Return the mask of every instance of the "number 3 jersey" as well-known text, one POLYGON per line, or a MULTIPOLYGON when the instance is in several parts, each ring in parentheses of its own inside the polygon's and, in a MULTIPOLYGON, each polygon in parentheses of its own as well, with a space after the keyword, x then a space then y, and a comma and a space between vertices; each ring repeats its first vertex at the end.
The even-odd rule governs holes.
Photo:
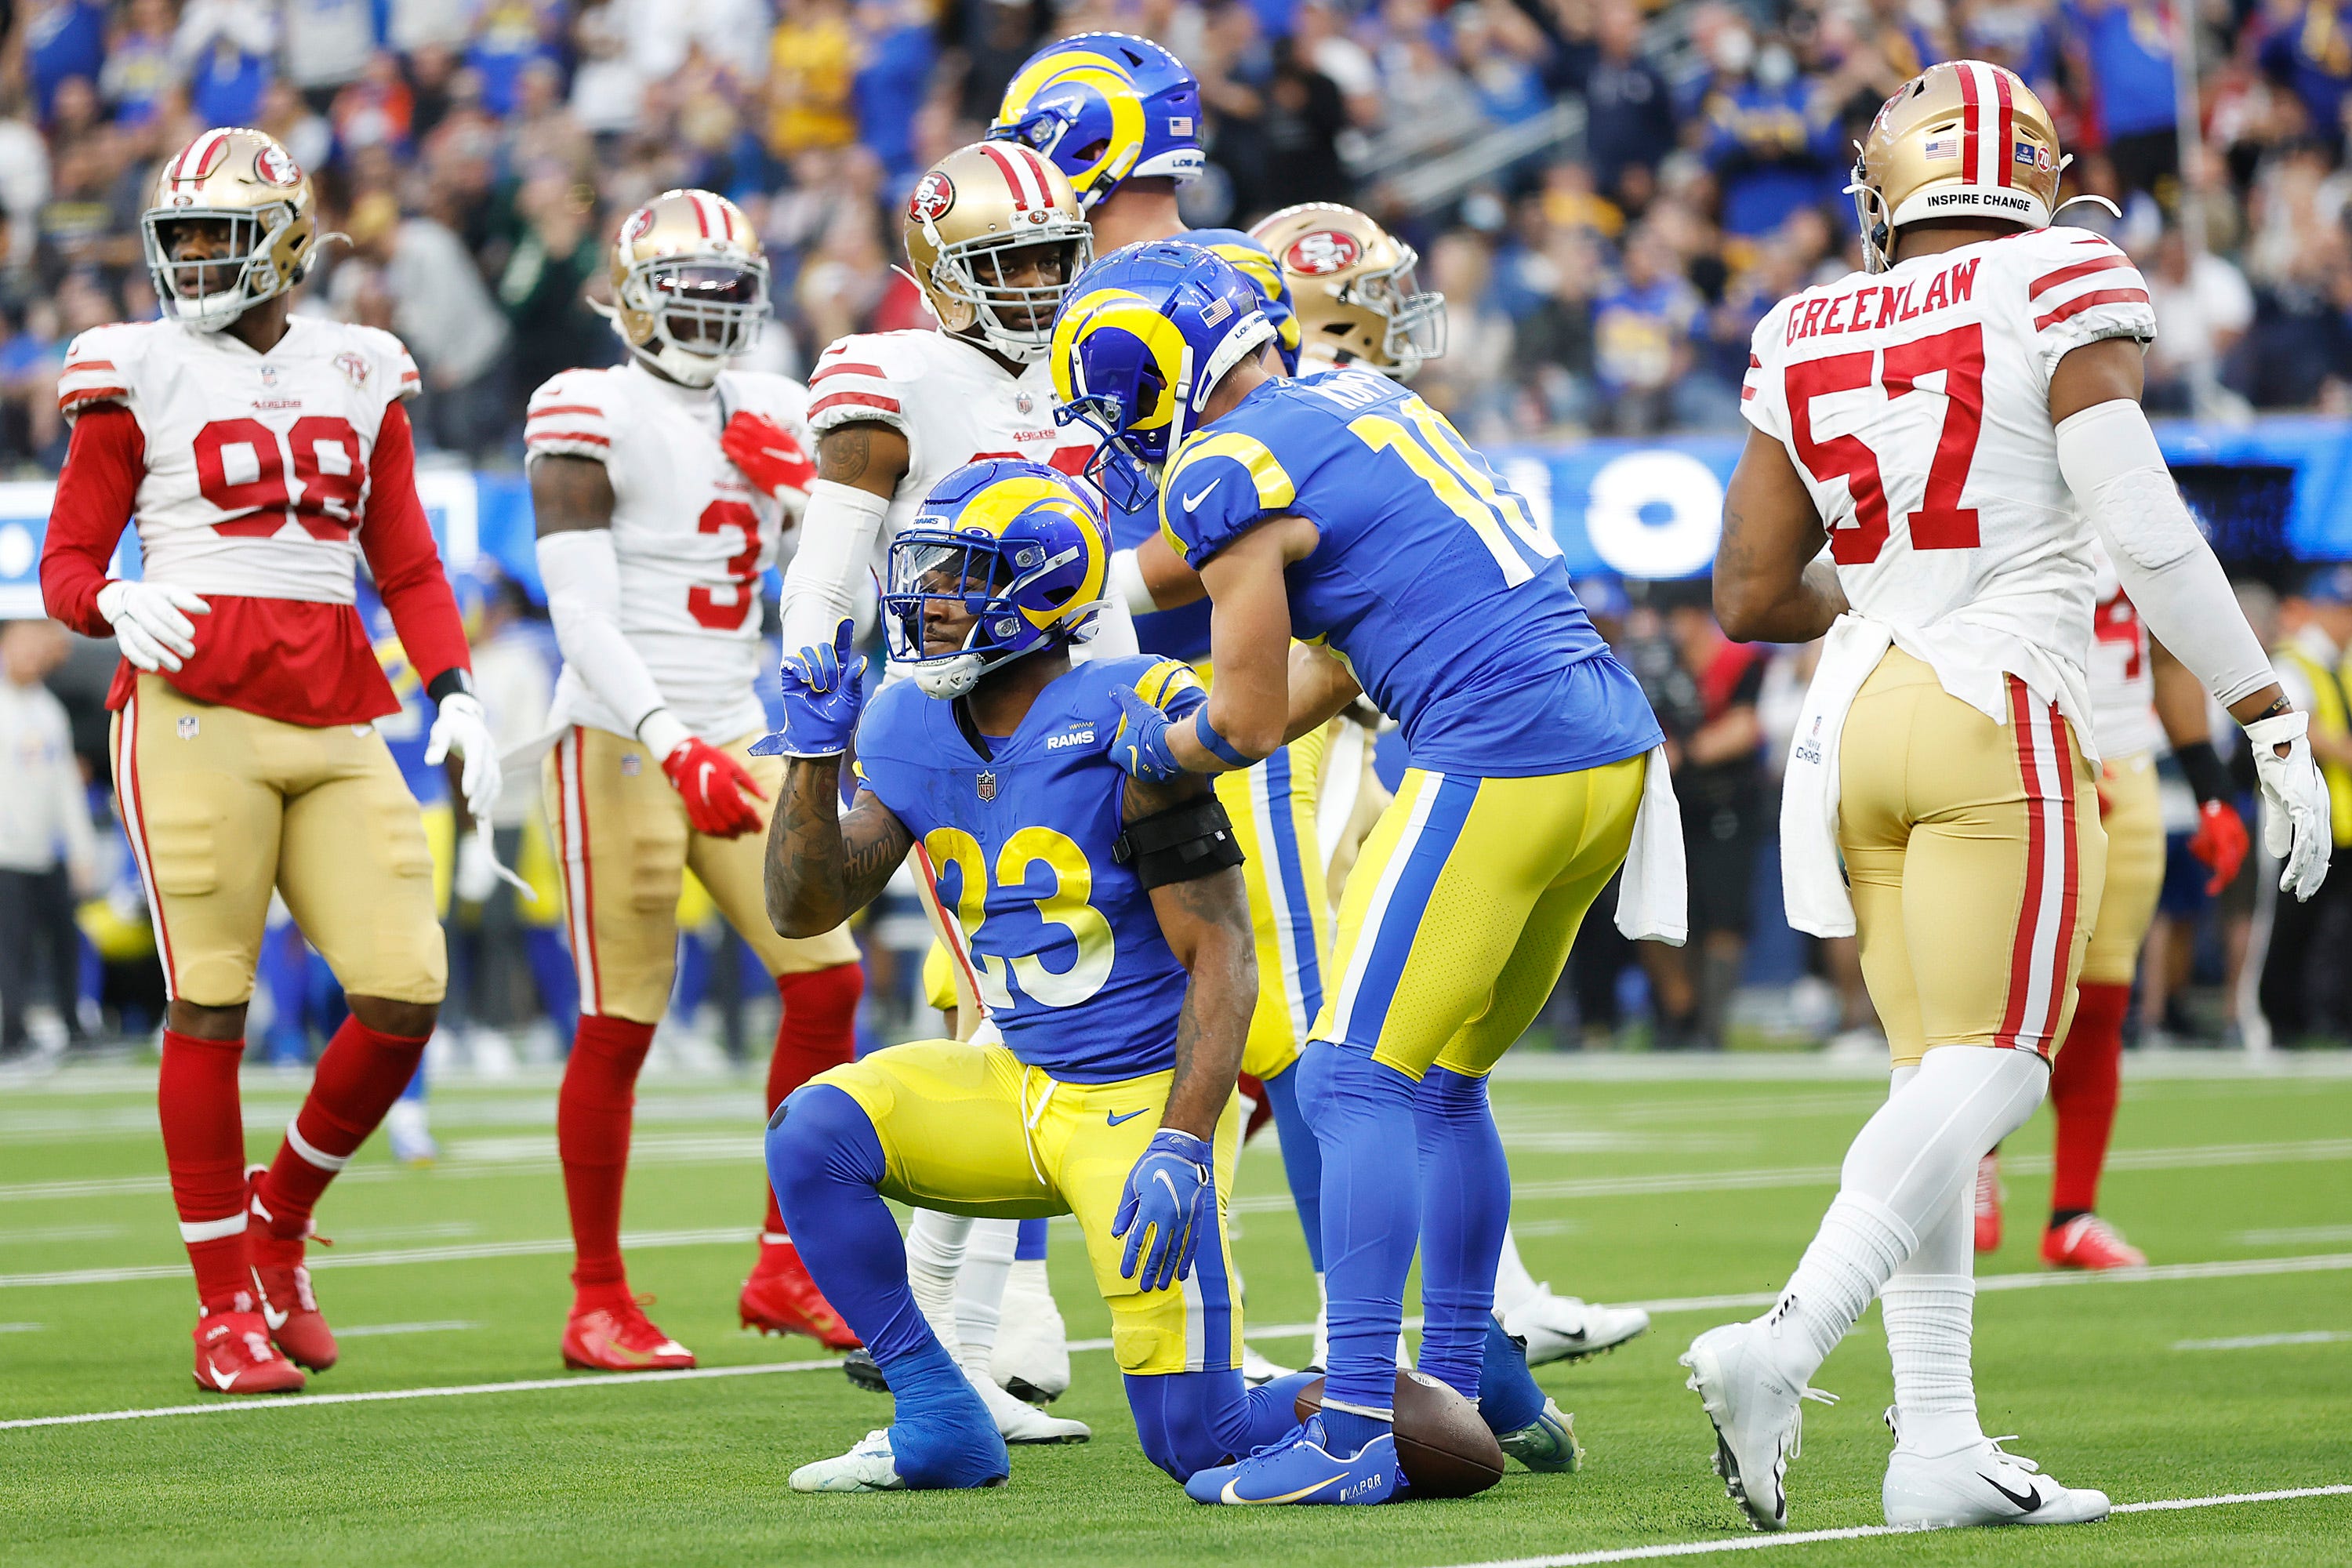
POLYGON ((2093 531, 2079 516, 2058 464, 2048 389, 2060 361, 2074 348, 2112 336, 2152 341, 2156 323, 2145 282, 2121 249, 2085 229, 2051 226, 1906 260, 1878 275, 1854 273, 1780 301, 1757 327, 1742 395, 1747 419, 1786 447, 1826 527, 1841 584, 1855 613, 1891 626, 1895 644, 1930 665, 1949 694, 2006 722, 2005 674, 2014 674, 2043 700, 2054 700, 2086 742, 2093 731, 2087 681, 2094 612, 2093 531))
MULTIPOLYGON (((379 330, 297 315, 266 354, 226 331, 204 335, 162 321, 87 330, 68 346, 58 389, 60 411, 76 426, 46 545, 42 581, 52 614, 89 636, 110 635, 94 603, 121 530, 135 512, 144 579, 202 595, 210 612, 194 616, 195 654, 163 678, 189 697, 311 727, 373 719, 398 710, 354 606, 354 570, 363 552, 419 674, 429 679, 467 661, 463 634, 415 487, 413 437, 401 403, 419 389, 417 371, 399 340, 379 330)), ((126 663, 109 702, 119 707, 131 689, 126 663)))
MULTIPOLYGON (((789 521, 783 504, 751 485, 725 456, 719 441, 725 421, 739 410, 765 415, 808 446, 807 391, 788 378, 762 373, 726 372, 710 389, 690 388, 662 379, 634 361, 617 367, 565 371, 544 383, 530 398, 525 433, 527 460, 557 454, 603 463, 614 495, 610 527, 618 570, 621 631, 658 687, 663 701, 696 735, 719 742, 765 729, 766 716, 755 690, 763 666, 758 587, 760 576, 774 562, 789 521)), ((551 723, 587 725, 627 737, 630 725, 568 663, 557 683, 551 723)))
POLYGON ((935 881, 942 902, 955 911, 972 957, 978 991, 1009 1048, 1024 1062, 1067 1082, 1114 1082, 1170 1069, 1188 975, 1166 942, 1147 889, 1112 847, 1120 836, 1128 780, 1108 752, 1122 719, 1115 690, 1125 685, 1176 717, 1189 713, 1206 699, 1195 675, 1181 662, 1132 657, 1076 664, 1045 688, 1012 736, 989 739, 966 727, 963 704, 926 697, 911 680, 887 684, 871 700, 856 737, 861 781, 915 837, 919 870, 935 881))
POLYGON ((1263 521, 1286 514, 1305 518, 1319 530, 1317 548, 1286 573, 1293 635, 1339 652, 1376 706, 1398 719, 1415 767, 1487 777, 1546 775, 1607 764, 1658 746, 1664 737, 1633 678, 1615 663, 1572 590, 1558 546, 1521 497, 1508 489, 1439 414, 1404 387, 1369 371, 1345 369, 1261 384, 1231 412, 1185 438, 1168 465, 1160 488, 1162 534, 1196 571, 1263 521))

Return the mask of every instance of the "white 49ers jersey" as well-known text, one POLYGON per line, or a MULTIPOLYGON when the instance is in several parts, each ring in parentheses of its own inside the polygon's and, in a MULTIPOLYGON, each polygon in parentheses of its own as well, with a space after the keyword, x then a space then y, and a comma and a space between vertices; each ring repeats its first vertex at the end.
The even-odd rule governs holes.
POLYGON ((2099 754, 2108 760, 2154 750, 2166 742, 2154 706, 2155 695, 2148 634, 2137 610, 2125 591, 2105 546, 2095 539, 2092 545, 2095 603, 2089 679, 2095 732, 2099 754))
POLYGON ((1856 613, 1889 625, 1896 644, 1930 665, 1950 694, 2006 722, 2003 673, 2014 674, 2090 737, 2091 704, 2086 684, 2094 603, 2092 529, 2079 515, 2059 468, 2047 395, 2054 368, 2072 349, 2109 336, 2152 341, 2156 325, 2145 282, 2119 248, 2082 228, 2049 227, 1906 260, 1876 276, 1856 272, 1780 301, 1757 327, 1742 396, 1748 420, 1785 445, 1826 527, 1843 591, 1856 613))
POLYGON ((58 387, 59 407, 69 418, 100 403, 121 403, 135 416, 143 440, 145 471, 134 499, 144 578, 204 594, 350 605, 355 601, 354 576, 373 448, 386 407, 420 389, 417 369, 398 339, 379 330, 297 314, 280 341, 263 355, 230 332, 197 333, 164 321, 114 324, 88 330, 69 343, 58 387))
MULTIPOLYGON (((658 686, 665 704, 698 736, 722 742, 765 728, 766 717, 754 688, 762 666, 758 585, 790 522, 782 504, 749 484, 719 447, 723 422, 740 410, 763 414, 807 443, 807 390, 787 378, 763 373, 727 372, 709 389, 689 388, 661 379, 634 361, 617 368, 566 371, 541 384, 530 402, 525 440, 528 457, 566 454, 604 463, 615 498, 610 528, 619 571, 621 630, 658 686)), ((568 665, 557 683, 555 720, 629 734, 625 724, 568 665)))
POLYGON ((1046 464, 1073 475, 1085 468, 1097 439, 1082 424, 1060 428, 1055 425, 1050 368, 1041 360, 1015 375, 970 342, 936 331, 913 330, 846 336, 823 353, 810 378, 809 424, 817 434, 855 422, 880 422, 902 432, 909 447, 908 469, 893 494, 879 541, 882 549, 911 521, 932 486, 952 469, 983 458, 1016 458, 1046 464))

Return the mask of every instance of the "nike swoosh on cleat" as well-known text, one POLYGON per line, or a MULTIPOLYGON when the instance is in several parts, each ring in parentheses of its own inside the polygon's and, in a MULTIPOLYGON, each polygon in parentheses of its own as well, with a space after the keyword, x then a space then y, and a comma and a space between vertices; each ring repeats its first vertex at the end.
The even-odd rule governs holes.
POLYGON ((270 1308, 265 1303, 262 1308, 262 1312, 268 1329, 273 1332, 284 1326, 290 1317, 289 1312, 270 1308))
POLYGON ((244 1368, 224 1376, 216 1365, 208 1363, 206 1369, 209 1375, 217 1388, 224 1391, 230 1390, 236 1382, 241 1378, 244 1368))
POLYGON ((1143 1108, 1125 1113, 1107 1113, 1108 1125, 1116 1126, 1144 1113, 1143 1108))
POLYGON ((2044 1505, 2044 1500, 2030 1486, 2022 1494, 2012 1492, 1997 1481, 1979 1472, 1979 1477, 2022 1512, 2029 1513, 2039 1510, 2044 1505))
POLYGON ((1235 1479, 1229 1479, 1221 1492, 1220 1502, 1235 1505, 1280 1505, 1296 1501, 1346 1478, 1347 1472, 1343 1471, 1329 1478, 1280 1496, 1259 1499, 1244 1498, 1235 1494, 1235 1479))

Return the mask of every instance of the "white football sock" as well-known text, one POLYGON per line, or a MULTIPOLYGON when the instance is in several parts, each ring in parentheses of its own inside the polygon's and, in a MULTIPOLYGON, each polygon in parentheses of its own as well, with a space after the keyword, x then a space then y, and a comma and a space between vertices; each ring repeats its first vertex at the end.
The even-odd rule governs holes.
POLYGON ((1777 1327, 1782 1371, 1798 1382, 1808 1379, 1899 1267, 1919 1246, 1922 1233, 1939 1219, 1984 1152, 2024 1122, 2047 1090, 2048 1067, 2037 1055, 2013 1050, 1954 1045, 1931 1051, 1908 1081, 1901 1084, 1858 1133, 1843 1163, 1841 1190, 1781 1298, 1765 1320, 1777 1327))
MULTIPOLYGON (((1883 1288, 1881 1301, 1893 1366, 1901 1447, 1928 1455, 1947 1454, 1981 1439, 1970 1364, 1974 1295, 1972 1184, 1964 1179, 1941 1211, 1919 1232, 1917 1247, 1883 1288)), ((1916 1069, 1903 1068, 1894 1075, 1897 1091, 1916 1069)))
POLYGON ((1544 1287, 1535 1280, 1522 1260, 1510 1228, 1506 1227, 1495 1280, 1493 1309, 1498 1319, 1507 1317, 1517 1307, 1538 1295, 1544 1287))
POLYGON ((959 1359, 970 1373, 987 1377, 1000 1323, 1005 1285, 1017 1250, 1019 1221, 1005 1219, 976 1219, 970 1222, 969 1237, 955 1287, 954 1313, 961 1347, 959 1359))
POLYGON ((915 1209, 905 1237, 909 1288, 928 1323, 951 1356, 962 1363, 956 1310, 956 1283, 972 1219, 927 1209, 915 1209))

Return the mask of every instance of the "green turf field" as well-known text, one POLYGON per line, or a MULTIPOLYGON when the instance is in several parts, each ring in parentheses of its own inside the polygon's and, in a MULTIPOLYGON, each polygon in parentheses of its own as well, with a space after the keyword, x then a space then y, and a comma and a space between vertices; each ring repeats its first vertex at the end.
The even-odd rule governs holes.
MULTIPOLYGON (((1612 1356, 1538 1374, 1575 1417, 1590 1459, 1573 1478, 1514 1473, 1480 1499, 1370 1510, 1202 1510, 1141 1458, 1074 1233, 1056 1226, 1054 1274, 1073 1335, 1092 1342, 1058 1410, 1095 1424, 1089 1447, 1014 1451, 1013 1485, 986 1494, 797 1498, 784 1476, 887 1421, 887 1400, 855 1391, 803 1341, 760 1340, 738 1331, 732 1308, 759 1215, 757 1088, 713 1081, 646 1086, 628 1209, 634 1281, 710 1373, 657 1381, 565 1374, 557 1357, 570 1260, 552 1141, 553 1081, 442 1089, 435 1108, 446 1158, 430 1171, 395 1170, 372 1144, 320 1209, 336 1248, 314 1254, 320 1302, 344 1337, 343 1362, 296 1399, 203 1403, 189 1376, 192 1301, 164 1187, 149 1071, 100 1067, 0 1088, 0 1563, 821 1563, 1443 1565, 1754 1540, 1708 1470, 1711 1436, 1674 1359, 1691 1337, 1778 1287, 1829 1198, 1842 1149, 1881 1089, 1798 1061, 1741 1062, 1746 1076, 1612 1058, 1529 1060, 1496 1087, 1527 1259, 1561 1291, 1652 1305, 1654 1331, 1612 1356), (145 1410, 154 1417, 28 1426, 37 1417, 145 1410), (427 1390, 432 1397, 320 1404, 315 1397, 427 1390)), ((2046 1184, 2047 1116, 2011 1142, 2009 1245, 1982 1263, 1977 1356, 1985 1426, 2072 1484, 2104 1486, 2121 1504, 2352 1484, 2352 1075, 2324 1060, 2289 1076, 2192 1076, 2132 1068, 2104 1208, 2159 1265, 2146 1279, 2053 1278, 2033 1254, 2046 1184)), ((1788 1542, 1772 1563, 2352 1563, 2352 1495, 2339 1495, 2127 1514, 2090 1528, 1788 1542)), ((1790 1472, 1792 1531, 1877 1525, 1890 1373, 1874 1312, 1816 1379, 1843 1403, 1808 1409, 1806 1450, 1790 1472)), ((1257 1146, 1243 1163, 1238 1247, 1261 1350, 1298 1360, 1313 1293, 1274 1150, 1257 1146)), ((264 1159, 299 1098, 300 1080, 247 1074, 249 1148, 264 1159)))

